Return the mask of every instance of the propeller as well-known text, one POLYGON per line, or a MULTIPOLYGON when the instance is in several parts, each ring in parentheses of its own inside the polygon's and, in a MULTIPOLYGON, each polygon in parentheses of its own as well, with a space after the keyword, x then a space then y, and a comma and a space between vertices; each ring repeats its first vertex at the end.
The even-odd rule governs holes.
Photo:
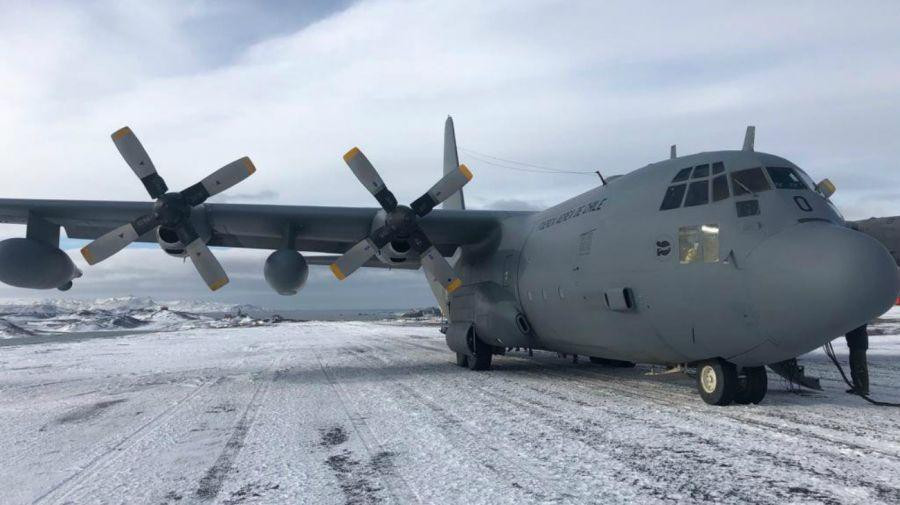
POLYGON ((408 206, 398 205, 397 200, 385 184, 372 164, 358 148, 354 147, 343 156, 344 160, 357 178, 377 200, 386 213, 385 224, 360 241, 334 262, 330 268, 338 279, 343 280, 376 255, 379 250, 392 241, 399 239, 408 241, 412 249, 420 255, 421 262, 426 271, 449 292, 456 290, 462 283, 451 266, 426 235, 419 225, 419 219, 427 215, 437 205, 441 203, 457 192, 473 178, 472 174, 465 165, 459 165, 458 170, 448 172, 424 194, 408 206))
POLYGON ((199 182, 180 192, 168 192, 168 187, 157 171, 142 145, 130 128, 126 126, 112 134, 112 139, 123 158, 143 184, 151 198, 156 200, 151 213, 140 217, 107 233, 82 248, 81 252, 88 264, 94 265, 117 253, 146 233, 160 226, 173 229, 198 272, 211 290, 216 290, 227 284, 229 280, 223 268, 194 227, 190 219, 192 209, 209 198, 235 185, 257 171, 248 157, 243 157, 217 170, 199 182))

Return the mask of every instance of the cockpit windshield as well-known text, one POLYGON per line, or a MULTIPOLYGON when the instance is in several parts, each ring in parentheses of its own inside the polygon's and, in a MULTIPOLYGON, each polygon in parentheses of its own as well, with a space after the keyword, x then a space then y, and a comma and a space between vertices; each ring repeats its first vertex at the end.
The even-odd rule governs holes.
POLYGON ((809 189, 802 179, 792 168, 786 167, 765 167, 775 187, 779 189, 800 190, 809 189))
POLYGON ((732 185, 732 193, 736 196, 752 193, 753 194, 771 189, 767 180, 760 167, 736 171, 731 173, 732 185))

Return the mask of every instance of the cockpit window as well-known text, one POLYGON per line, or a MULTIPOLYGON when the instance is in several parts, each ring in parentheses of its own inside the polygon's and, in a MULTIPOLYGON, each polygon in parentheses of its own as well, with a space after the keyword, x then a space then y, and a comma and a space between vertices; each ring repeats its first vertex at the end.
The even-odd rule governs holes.
POLYGON ((742 170, 731 173, 733 194, 737 196, 769 190, 771 188, 760 167, 753 168, 742 170))
POLYGON ((680 184, 668 187, 661 206, 659 210, 668 210, 680 207, 683 198, 686 190, 686 184, 680 184))
POLYGON ((709 164, 702 164, 704 165, 699 165, 694 168, 692 178, 697 179, 695 178, 700 178, 709 176, 709 164))
POLYGON ((712 182, 712 187, 713 201, 716 202, 729 198, 729 191, 728 186, 727 179, 726 175, 721 175, 714 178, 712 182))
POLYGON ((684 205, 686 207, 702 205, 709 203, 709 197, 708 180, 699 181, 690 183, 684 205))
POLYGON ((687 180, 690 176, 693 167, 689 167, 679 171, 675 177, 671 182, 679 182, 687 180))
POLYGON ((713 175, 717 175, 723 173, 725 169, 723 163, 721 162, 714 162, 712 166, 713 170, 713 175))
POLYGON ((801 190, 808 189, 798 174, 792 169, 788 167, 766 167, 767 170, 772 181, 776 188, 781 189, 801 190))

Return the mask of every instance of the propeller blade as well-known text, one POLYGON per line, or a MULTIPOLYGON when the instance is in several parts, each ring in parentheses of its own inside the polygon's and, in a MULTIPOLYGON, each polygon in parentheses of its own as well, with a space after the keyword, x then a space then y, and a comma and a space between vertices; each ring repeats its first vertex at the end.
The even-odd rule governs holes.
POLYGON ((195 206, 203 202, 208 198, 217 194, 233 186, 247 178, 255 172, 256 168, 248 157, 243 157, 217 170, 196 184, 188 188, 181 192, 185 199, 190 205, 195 206))
POLYGON ((145 215, 115 229, 96 239, 81 249, 81 253, 89 265, 94 265, 110 257, 138 239, 142 235, 156 227, 158 223, 154 215, 145 215))
POLYGON ((420 217, 427 215, 434 207, 447 199, 456 193, 472 179, 473 175, 465 165, 459 165, 458 169, 447 173, 422 196, 412 203, 410 207, 420 217))
POLYGON ((158 174, 146 151, 138 139, 129 127, 126 126, 114 132, 111 136, 114 143, 122 156, 133 171, 139 178, 152 198, 156 199, 168 190, 166 183, 158 174))
POLYGON ((330 268, 332 272, 339 280, 343 280, 350 275, 364 264, 377 253, 378 249, 369 237, 367 237, 355 245, 331 264, 330 268))
POLYGON ((205 243, 202 238, 198 237, 191 242, 187 244, 185 250, 192 261, 196 269, 211 290, 215 291, 228 283, 229 279, 226 273, 220 263, 212 252, 205 243))
POLYGON ((448 262, 434 246, 430 246, 421 256, 420 260, 427 273, 450 294, 461 286, 462 282, 448 262))
POLYGON ((390 192, 372 164, 358 148, 354 147, 342 157, 357 178, 378 201, 384 210, 391 213, 397 206, 397 201, 394 195, 390 192))

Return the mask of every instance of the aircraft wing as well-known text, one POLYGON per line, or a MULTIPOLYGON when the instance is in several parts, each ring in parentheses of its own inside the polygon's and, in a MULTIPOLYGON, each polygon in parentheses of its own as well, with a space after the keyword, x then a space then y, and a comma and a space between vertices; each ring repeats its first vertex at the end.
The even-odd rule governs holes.
POLYGON ((865 220, 849 222, 847 223, 853 228, 869 235, 881 242, 889 251, 900 267, 900 216, 893 217, 871 218, 865 220))
MULTIPOLYGON (((209 246, 217 246, 274 250, 283 247, 285 234, 292 229, 295 236, 294 249, 301 251, 340 254, 345 252, 369 233, 377 208, 271 205, 210 203, 194 210, 194 215, 207 223, 210 234, 209 246)), ((0 223, 26 224, 30 215, 39 217, 48 222, 62 227, 70 239, 95 239, 115 228, 152 211, 153 202, 139 202, 62 200, 0 199, 0 223)), ((516 211, 452 210, 436 209, 421 220, 421 226, 441 253, 450 256, 457 247, 477 243, 488 237, 504 219, 530 214, 516 211)), ((149 232, 138 238, 142 242, 156 242, 155 233, 149 232)))

